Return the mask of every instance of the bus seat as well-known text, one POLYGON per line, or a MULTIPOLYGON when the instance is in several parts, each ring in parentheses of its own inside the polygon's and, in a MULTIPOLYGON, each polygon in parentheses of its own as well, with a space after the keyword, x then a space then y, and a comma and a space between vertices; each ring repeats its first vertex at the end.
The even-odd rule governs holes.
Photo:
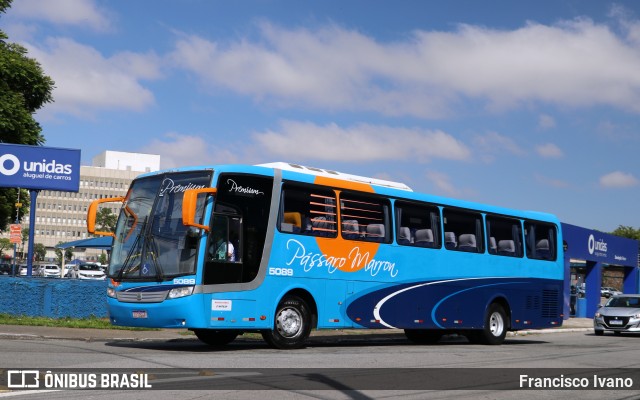
POLYGON ((511 256, 515 256, 515 244, 513 240, 502 240, 498 241, 498 254, 502 255, 511 256))
POLYGON ((300 232, 302 227, 302 217, 300 213, 298 212, 285 212, 284 215, 284 221, 282 222, 290 224, 293 226, 293 232, 300 232))
POLYGON ((551 255, 549 243, 548 239, 542 239, 537 242, 536 247, 536 256, 537 258, 546 259, 551 259, 551 255))
POLYGON ((459 240, 458 250, 462 251, 471 252, 477 252, 476 238, 474 234, 464 234, 460 235, 459 240))
POLYGON ((330 225, 332 225, 327 221, 326 217, 320 216, 312 219, 312 230, 314 235, 319 236, 325 236, 323 237, 333 236, 332 234, 334 231, 330 225))
POLYGON ((490 237, 489 240, 489 253, 492 254, 497 254, 497 243, 495 237, 490 237))
POLYGON ((455 234, 454 232, 445 232, 445 248, 450 249, 454 249, 457 247, 457 243, 456 239, 455 234))
POLYGON ((383 224, 369 224, 367 227, 367 239, 373 241, 381 242, 384 241, 385 237, 385 228, 383 224))
POLYGON ((412 240, 411 239, 411 232, 409 228, 410 227, 399 227, 399 229, 397 237, 397 243, 400 244, 405 244, 403 245, 411 244, 412 240))
POLYGON ((435 245, 432 229, 420 229, 415 232, 415 245, 423 247, 434 247, 435 245))
POLYGON ((311 219, 308 217, 303 215, 302 222, 302 227, 301 232, 305 234, 311 234, 313 227, 313 225, 311 219))
POLYGON ((344 238, 349 239, 355 239, 359 238, 360 234, 359 225, 358 220, 344 220, 342 224, 342 234, 344 238))

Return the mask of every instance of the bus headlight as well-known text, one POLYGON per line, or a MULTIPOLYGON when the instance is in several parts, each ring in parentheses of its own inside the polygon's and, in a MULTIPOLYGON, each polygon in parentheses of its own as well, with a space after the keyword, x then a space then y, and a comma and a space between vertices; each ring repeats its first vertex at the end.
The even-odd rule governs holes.
POLYGON ((115 288, 108 287, 107 290, 107 296, 111 298, 116 298, 116 292, 115 288))
POLYGON ((182 287, 171 289, 168 295, 168 299, 172 299, 179 298, 191 295, 193 292, 194 287, 192 286, 184 286, 186 287, 182 287))

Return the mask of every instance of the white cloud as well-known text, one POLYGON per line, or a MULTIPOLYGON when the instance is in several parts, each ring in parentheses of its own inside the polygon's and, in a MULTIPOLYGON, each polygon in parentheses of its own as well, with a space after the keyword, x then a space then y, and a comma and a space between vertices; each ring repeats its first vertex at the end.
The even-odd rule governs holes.
POLYGON ((264 152, 289 159, 293 157, 297 160, 321 160, 351 162, 361 162, 381 160, 397 160, 417 162, 426 162, 434 158, 454 160, 468 160, 471 156, 471 150, 452 136, 444 132, 362 124, 344 128, 336 124, 318 125, 311 122, 283 121, 278 131, 257 132, 253 136, 257 146, 264 152))
POLYGON ((102 9, 92 0, 19 0, 12 3, 9 13, 25 19, 42 20, 61 25, 71 25, 88 27, 97 31, 106 31, 112 28, 106 11, 102 9))
POLYGON ((640 21, 634 19, 634 13, 625 7, 614 3, 610 10, 609 16, 617 20, 622 30, 626 35, 628 41, 637 45, 640 45, 640 21))
POLYGON ((627 173, 620 171, 615 171, 600 177, 599 182, 601 186, 611 188, 619 188, 632 187, 638 185, 640 181, 631 173, 627 173))
POLYGON ((536 146, 536 151, 541 157, 548 158, 560 158, 564 155, 561 149, 556 145, 552 143, 548 143, 536 146))
POLYGON ((55 82, 53 97, 55 102, 46 106, 46 111, 63 112, 79 115, 89 115, 98 109, 121 109, 138 111, 146 108, 154 103, 154 94, 141 84, 142 80, 158 79, 161 75, 159 69, 159 59, 154 53, 142 54, 127 52, 118 53, 110 57, 105 57, 95 49, 67 38, 49 38, 42 47, 26 44, 30 55, 39 61, 45 71, 55 82))
POLYGON ((535 173, 537 174, 534 174, 534 178, 540 183, 546 186, 548 186, 556 188, 566 188, 570 187, 570 184, 566 181, 555 178, 551 178, 540 174, 535 173))
MULTIPOLYGON (((193 135, 171 132, 154 139, 148 145, 136 151, 161 155, 161 168, 169 168, 190 165, 237 163, 255 164, 268 162, 278 159, 294 162, 307 163, 317 161, 329 161, 350 163, 384 161, 413 162, 427 162, 434 158, 462 161, 470 159, 471 155, 470 150, 451 136, 441 131, 428 131, 361 124, 347 129, 334 124, 322 126, 307 122, 283 121, 279 130, 254 133, 250 141, 234 142, 227 140, 215 140, 209 135, 193 135)), ((380 172, 376 177, 391 180, 390 176, 380 172)))
POLYGON ((513 155, 522 156, 527 153, 512 139, 496 132, 489 132, 485 134, 476 136, 473 140, 475 149, 478 156, 485 162, 493 162, 498 154, 501 153, 506 152, 513 155))
POLYGON ((233 154, 229 149, 216 146, 212 142, 200 136, 183 134, 172 132, 164 134, 161 138, 153 139, 148 145, 140 149, 140 153, 159 154, 161 161, 161 168, 172 168, 188 166, 214 164, 237 163, 242 161, 233 154))
POLYGON ((428 171, 427 176, 428 180, 432 182, 437 189, 443 194, 447 196, 455 196, 459 195, 459 192, 452 183, 449 176, 443 173, 435 171, 428 171))
MULTIPOLYGON (((452 32, 416 31, 404 41, 384 42, 356 31, 333 25, 315 30, 282 28, 267 24, 260 24, 258 41, 247 38, 227 42, 211 41, 201 37, 183 35, 178 39, 171 57, 175 64, 194 73, 213 88, 224 88, 274 105, 378 112, 387 115, 407 115, 428 118, 446 115, 464 98, 485 101, 488 106, 497 110, 515 107, 524 102, 544 102, 566 106, 583 107, 604 104, 640 113, 640 44, 619 36, 608 26, 585 19, 577 19, 552 25, 530 23, 516 30, 496 30, 478 26, 462 25, 452 32)), ((546 118, 543 125, 552 121, 546 118)))
POLYGON ((555 127, 556 125, 555 119, 551 116, 544 114, 543 114, 539 116, 538 123, 539 127, 543 129, 550 129, 555 127))

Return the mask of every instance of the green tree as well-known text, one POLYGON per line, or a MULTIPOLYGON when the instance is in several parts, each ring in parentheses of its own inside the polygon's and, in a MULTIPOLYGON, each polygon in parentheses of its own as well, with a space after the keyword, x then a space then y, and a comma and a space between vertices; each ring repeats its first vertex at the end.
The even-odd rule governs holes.
MULTIPOLYGON (((0 187, 0 231, 8 230, 8 225, 14 223, 16 219, 16 203, 18 203, 18 188, 6 188, 0 187)), ((28 211, 29 207, 29 195, 28 191, 24 189, 20 189, 20 201, 21 205, 18 217, 21 220, 28 211)), ((1 122, 2 116, 2 99, 1 101, 2 94, 0 93, 0 136, 2 132, 1 122)), ((4 142, 0 137, 0 143, 4 143, 4 142)), ((0 61, 0 69, 2 68, 0 61)), ((0 87, 0 92, 3 91, 0 87)))
POLYGON ((112 213, 111 209, 107 208, 100 208, 96 214, 96 223, 98 231, 109 232, 114 232, 117 221, 117 214, 112 213))
POLYGON ((27 258, 23 255, 25 254, 25 248, 28 242, 29 236, 29 228, 23 228, 21 232, 21 237, 22 241, 20 246, 21 246, 20 254, 21 253, 22 254, 21 258, 27 258))
POLYGON ((101 253, 98 259, 98 260, 102 265, 106 265, 108 263, 108 259, 107 255, 103 252, 104 253, 101 253))
MULTIPOLYGON (((45 75, 39 63, 34 59, 27 57, 27 50, 22 46, 8 41, 8 36, 0 29, 0 143, 9 143, 29 145, 42 145, 45 140, 41 133, 42 129, 38 122, 34 118, 33 114, 45 104, 52 101, 52 91, 54 87, 54 81, 49 77, 45 75)), ((17 201, 18 188, 0 188, 0 230, 6 230, 7 225, 15 220, 15 205, 17 201)), ((23 205, 20 211, 20 217, 24 216, 28 209, 29 198, 27 192, 22 189, 20 198, 23 205)), ((0 17, 10 7, 12 0, 0 0, 0 17)))
POLYGON ((10 243, 10 239, 6 238, 0 238, 0 259, 2 258, 2 254, 3 256, 5 250, 10 248, 14 245, 10 243))
POLYGON ((38 261, 42 261, 45 259, 46 255, 46 248, 44 244, 40 243, 36 243, 34 246, 34 251, 35 259, 38 261))
MULTIPOLYGON (((64 260, 62 259, 63 257, 63 250, 56 247, 55 252, 57 260, 57 264, 60 264, 64 265, 65 264, 72 259, 73 255, 73 252, 71 248, 68 248, 64 249, 64 260)), ((57 244, 61 244, 64 242, 60 242, 57 244)))
POLYGON ((625 226, 621 225, 613 231, 612 234, 617 236, 638 240, 640 240, 640 229, 635 229, 629 226, 625 226))

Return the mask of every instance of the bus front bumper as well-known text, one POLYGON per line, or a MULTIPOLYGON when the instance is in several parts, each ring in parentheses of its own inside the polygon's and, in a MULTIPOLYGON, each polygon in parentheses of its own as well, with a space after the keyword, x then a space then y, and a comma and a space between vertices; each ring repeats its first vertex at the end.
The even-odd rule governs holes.
POLYGON ((109 317, 110 321, 113 325, 135 327, 162 328, 185 328, 198 327, 203 324, 198 320, 201 319, 202 309, 196 305, 201 304, 199 296, 189 296, 181 298, 167 300, 157 303, 141 303, 121 302, 114 298, 108 298, 107 304, 109 317))

